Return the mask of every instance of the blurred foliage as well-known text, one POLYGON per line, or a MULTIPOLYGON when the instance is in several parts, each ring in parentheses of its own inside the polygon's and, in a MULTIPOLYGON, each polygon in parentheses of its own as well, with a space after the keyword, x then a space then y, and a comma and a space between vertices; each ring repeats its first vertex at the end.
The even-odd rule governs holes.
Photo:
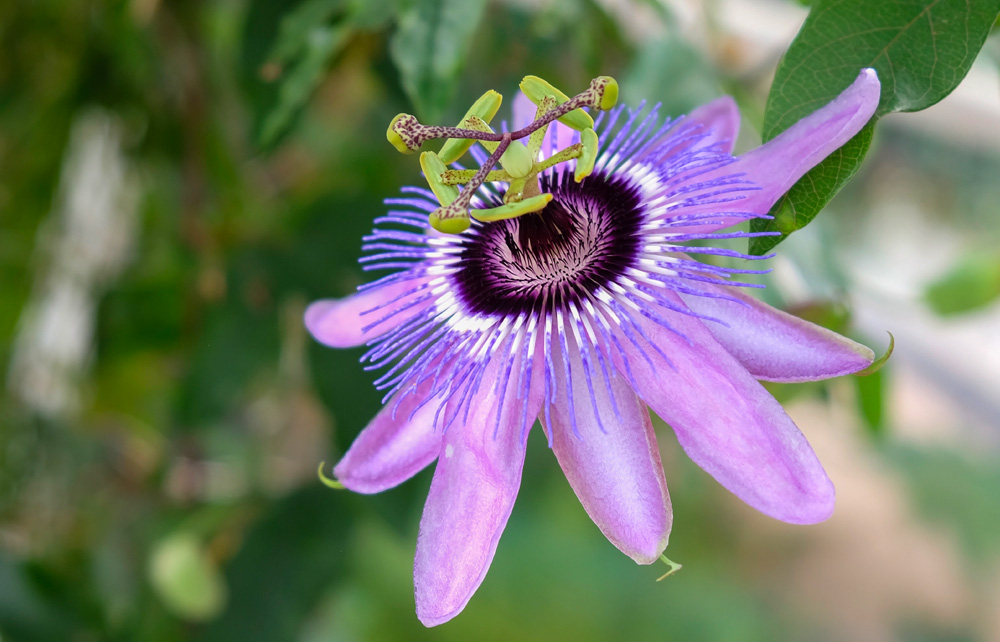
POLYGON ((923 448, 896 446, 888 452, 888 460, 901 470, 909 482, 912 495, 919 510, 934 521, 954 529, 960 537, 963 545, 977 563, 990 559, 1000 548, 1000 541, 995 535, 1000 529, 1000 513, 996 509, 996 499, 1000 491, 1000 470, 994 457, 976 457, 940 448, 923 448))
MULTIPOLYGON (((747 543, 730 521, 732 499, 685 460, 668 469, 678 521, 670 551, 687 565, 682 573, 656 585, 659 569, 638 568, 606 542, 577 503, 540 437, 532 438, 523 491, 489 577, 464 615, 443 628, 425 631, 413 617, 411 566, 415 534, 429 474, 379 496, 358 497, 325 489, 314 478, 318 460, 334 461, 381 405, 371 375, 356 364, 362 350, 332 351, 308 341, 299 319, 308 300, 347 294, 365 278, 357 266, 361 238, 384 208, 380 201, 418 179, 414 165, 383 142, 386 123, 399 111, 454 121, 487 87, 511 94, 521 75, 539 73, 571 92, 601 73, 618 76, 629 101, 663 101, 665 113, 676 114, 727 89, 750 96, 756 79, 732 76, 685 41, 658 2, 635 2, 663 25, 662 38, 633 37, 623 17, 595 0, 538 3, 441 0, 73 0, 0 2, 0 217, 0 363, 9 363, 23 310, 43 288, 51 258, 46 249, 71 128, 80 115, 98 107, 121 123, 127 160, 139 178, 138 236, 130 265, 95 301, 93 337, 80 379, 81 407, 56 415, 40 414, 5 390, 0 401, 0 637, 6 642, 231 640, 430 639, 604 639, 763 640, 823 637, 823 626, 778 603, 779 579, 763 587, 758 580, 782 558, 772 545, 747 543)), ((957 519, 963 531, 994 527, 963 515, 957 519)), ((928 495, 928 506, 954 498, 928 495)))
POLYGON ((952 315, 966 312, 984 307, 1000 297, 1000 258, 995 251, 973 251, 962 255, 951 269, 927 287, 925 294, 926 301, 935 312, 942 315, 952 315))
POLYGON ((416 107, 418 116, 426 122, 437 122, 455 93, 459 75, 486 7, 486 0, 415 0, 400 13, 398 28, 390 42, 390 51, 407 94, 416 107))

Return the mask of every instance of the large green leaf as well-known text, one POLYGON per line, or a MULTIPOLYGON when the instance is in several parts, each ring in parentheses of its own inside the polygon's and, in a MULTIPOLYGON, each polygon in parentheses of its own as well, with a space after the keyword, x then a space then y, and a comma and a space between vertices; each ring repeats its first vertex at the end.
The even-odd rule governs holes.
MULTIPOLYGON (((881 101, 873 119, 894 111, 918 111, 933 105, 950 93, 967 74, 1000 11, 1000 0, 896 0, 877 2, 866 0, 819 0, 779 65, 766 107, 763 131, 763 139, 768 141, 834 97, 852 82, 862 67, 875 67, 882 83, 881 101)), ((781 236, 753 238, 750 243, 750 254, 761 255, 776 245, 790 233, 807 225, 857 170, 869 147, 872 124, 807 174, 772 208, 773 221, 758 218, 751 223, 752 232, 779 231, 781 236)))
POLYGON ((400 74, 402 84, 420 117, 428 121, 437 121, 452 98, 474 34, 484 12, 487 0, 417 0, 400 16, 398 28, 391 42, 391 55, 400 74))

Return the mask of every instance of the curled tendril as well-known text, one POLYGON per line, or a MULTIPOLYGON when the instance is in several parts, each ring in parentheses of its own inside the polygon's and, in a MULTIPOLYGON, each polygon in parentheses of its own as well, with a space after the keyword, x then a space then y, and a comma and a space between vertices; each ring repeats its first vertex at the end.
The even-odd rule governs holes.
POLYGON ((876 373, 886 364, 894 349, 894 338, 891 332, 887 332, 890 340, 889 345, 885 353, 880 357, 873 361, 873 363, 866 368, 855 373, 856 376, 868 376, 876 373))
POLYGON ((326 486, 333 489, 340 490, 345 489, 345 486, 334 478, 326 476, 324 472, 325 461, 321 461, 319 465, 317 473, 319 480, 326 486))

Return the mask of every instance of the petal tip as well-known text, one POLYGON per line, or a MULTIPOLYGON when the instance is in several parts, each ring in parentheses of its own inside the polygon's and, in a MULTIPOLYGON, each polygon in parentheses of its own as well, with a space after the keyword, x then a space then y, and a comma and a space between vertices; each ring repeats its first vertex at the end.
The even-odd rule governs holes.
POLYGON ((323 299, 312 302, 308 305, 304 313, 304 321, 307 328, 313 327, 324 314, 330 301, 323 299))
POLYGON ((443 614, 436 612, 432 613, 427 610, 422 609, 418 605, 416 612, 418 620, 427 628, 436 627, 449 621, 458 615, 463 610, 464 606, 453 610, 447 613, 443 614))
POLYGON ((330 344, 326 338, 327 334, 324 321, 331 310, 336 304, 335 300, 326 299, 322 299, 312 302, 306 309, 303 318, 305 327, 316 340, 325 344, 330 344))
POLYGON ((640 549, 636 548, 626 554, 639 565, 649 565, 658 561, 668 545, 669 537, 669 526, 667 531, 659 540, 651 541, 651 547, 640 549))
POLYGON ((874 68, 863 68, 857 77, 851 85, 844 93, 852 96, 856 99, 860 106, 860 113, 867 114, 866 119, 873 115, 879 104, 881 87, 877 72, 874 68))
POLYGON ((817 524, 830 518, 834 512, 835 506, 835 490, 833 484, 827 478, 826 483, 814 489, 793 505, 771 516, 787 523, 803 525, 817 524))

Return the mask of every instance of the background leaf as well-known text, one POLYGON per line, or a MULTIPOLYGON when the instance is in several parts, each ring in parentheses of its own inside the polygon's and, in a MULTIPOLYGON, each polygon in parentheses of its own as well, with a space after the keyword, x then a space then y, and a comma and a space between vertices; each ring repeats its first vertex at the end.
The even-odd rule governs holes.
POLYGON ((402 84, 421 119, 428 121, 437 121, 452 98, 473 36, 484 12, 487 0, 416 0, 410 8, 400 16, 398 28, 390 44, 391 55, 400 73, 402 84))
POLYGON ((1000 524, 1000 513, 996 509, 996 499, 1000 490, 1000 470, 995 459, 984 457, 974 459, 963 454, 939 448, 923 448, 915 446, 897 446, 887 450, 886 457, 904 476, 919 511, 930 520, 944 526, 957 534, 966 552, 974 559, 987 559, 1000 549, 1000 540, 996 537, 1000 524))
POLYGON ((280 85, 277 103, 264 120, 260 133, 260 143, 266 147, 272 144, 287 131, 295 116, 305 105, 309 98, 324 78, 327 65, 342 46, 351 32, 348 26, 333 27, 322 25, 317 25, 308 31, 305 37, 300 59, 285 76, 280 85))
POLYGON ((295 639, 303 618, 315 605, 322 593, 341 578, 348 558, 345 552, 349 522, 342 517, 350 512, 348 506, 352 499, 347 493, 330 491, 317 481, 276 503, 248 534, 239 552, 225 571, 231 594, 226 610, 200 633, 197 639, 214 642, 255 640, 259 642, 278 642, 295 639), (261 590, 262 582, 268 589, 261 590))
POLYGON ((985 306, 1000 297, 1000 259, 995 252, 983 251, 964 254, 949 271, 927 287, 924 296, 925 300, 935 312, 941 315, 959 314, 985 306))
MULTIPOLYGON (((832 99, 853 81, 862 67, 875 67, 882 83, 882 96, 873 120, 889 112, 922 110, 936 103, 950 93, 967 74, 1000 11, 1000 0, 902 0, 874 3, 863 0, 821 0, 814 5, 807 20, 780 63, 767 102, 762 136, 769 141, 800 119, 832 99)), ((761 256, 792 232, 806 226, 856 172, 870 145, 872 123, 807 174, 770 210, 774 220, 756 219, 750 222, 752 232, 779 231, 781 236, 751 238, 749 253, 761 256)))

